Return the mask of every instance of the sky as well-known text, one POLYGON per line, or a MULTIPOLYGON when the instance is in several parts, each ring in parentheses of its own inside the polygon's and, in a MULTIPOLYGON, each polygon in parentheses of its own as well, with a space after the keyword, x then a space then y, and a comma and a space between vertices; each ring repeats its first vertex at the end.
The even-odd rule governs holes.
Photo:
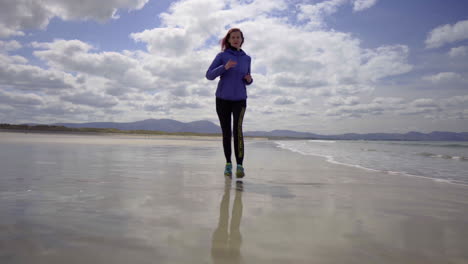
POLYGON ((130 122, 153 118, 157 119, 168 118, 184 122, 207 120, 218 123, 215 107, 215 92, 218 80, 210 81, 205 78, 205 72, 220 49, 219 41, 231 27, 238 27, 244 32, 245 41, 242 48, 252 59, 253 84, 247 87, 247 109, 244 119, 244 131, 284 129, 323 134, 388 132, 393 133, 445 131, 468 132, 468 1, 464 0, 256 0, 111 0, 103 1, 41 0, 7 0, 0 2, 0 123, 19 124, 23 123, 92 122, 130 122))

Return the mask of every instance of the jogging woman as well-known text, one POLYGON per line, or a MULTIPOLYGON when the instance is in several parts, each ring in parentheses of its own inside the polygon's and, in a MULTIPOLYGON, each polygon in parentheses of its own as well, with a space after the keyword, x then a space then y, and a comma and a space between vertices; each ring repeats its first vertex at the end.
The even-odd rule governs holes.
POLYGON ((221 51, 215 58, 206 73, 206 79, 213 80, 220 76, 216 92, 216 108, 223 134, 223 147, 226 160, 224 175, 228 176, 232 176, 231 147, 231 114, 233 117, 233 130, 235 154, 237 166, 236 175, 239 179, 245 176, 243 165, 244 151, 244 145, 242 128, 243 118, 246 108, 246 102, 247 98, 246 85, 250 85, 253 81, 250 72, 251 58, 241 49, 244 39, 242 31, 237 28, 231 28, 221 42, 221 51))

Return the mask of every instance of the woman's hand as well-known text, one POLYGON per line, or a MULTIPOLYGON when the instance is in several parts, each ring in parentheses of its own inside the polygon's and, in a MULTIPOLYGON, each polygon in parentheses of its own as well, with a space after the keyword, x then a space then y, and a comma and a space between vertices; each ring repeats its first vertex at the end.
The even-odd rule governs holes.
POLYGON ((244 80, 245 79, 247 83, 251 83, 252 82, 252 78, 250 74, 248 74, 244 76, 244 80))
POLYGON ((237 62, 232 60, 229 60, 224 67, 225 67, 226 71, 227 70, 231 68, 236 66, 237 64, 237 62))

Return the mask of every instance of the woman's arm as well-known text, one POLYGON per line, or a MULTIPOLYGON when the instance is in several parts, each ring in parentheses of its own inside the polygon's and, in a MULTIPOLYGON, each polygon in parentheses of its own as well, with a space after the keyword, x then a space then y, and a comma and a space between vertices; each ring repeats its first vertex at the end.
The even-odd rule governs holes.
POLYGON ((213 80, 225 72, 226 70, 222 62, 221 55, 221 53, 219 53, 215 58, 212 63, 208 69, 206 73, 206 78, 209 80, 213 80))
POLYGON ((249 85, 253 83, 253 80, 250 74, 251 71, 250 66, 250 59, 249 61, 248 72, 244 77, 244 78, 246 85, 249 85))

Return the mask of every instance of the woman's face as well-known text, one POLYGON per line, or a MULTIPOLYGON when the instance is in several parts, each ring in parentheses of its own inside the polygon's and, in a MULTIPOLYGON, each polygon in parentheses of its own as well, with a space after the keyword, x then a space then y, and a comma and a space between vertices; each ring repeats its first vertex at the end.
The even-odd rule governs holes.
POLYGON ((242 40, 241 32, 236 31, 231 33, 228 41, 231 46, 237 49, 239 49, 241 48, 242 40))

